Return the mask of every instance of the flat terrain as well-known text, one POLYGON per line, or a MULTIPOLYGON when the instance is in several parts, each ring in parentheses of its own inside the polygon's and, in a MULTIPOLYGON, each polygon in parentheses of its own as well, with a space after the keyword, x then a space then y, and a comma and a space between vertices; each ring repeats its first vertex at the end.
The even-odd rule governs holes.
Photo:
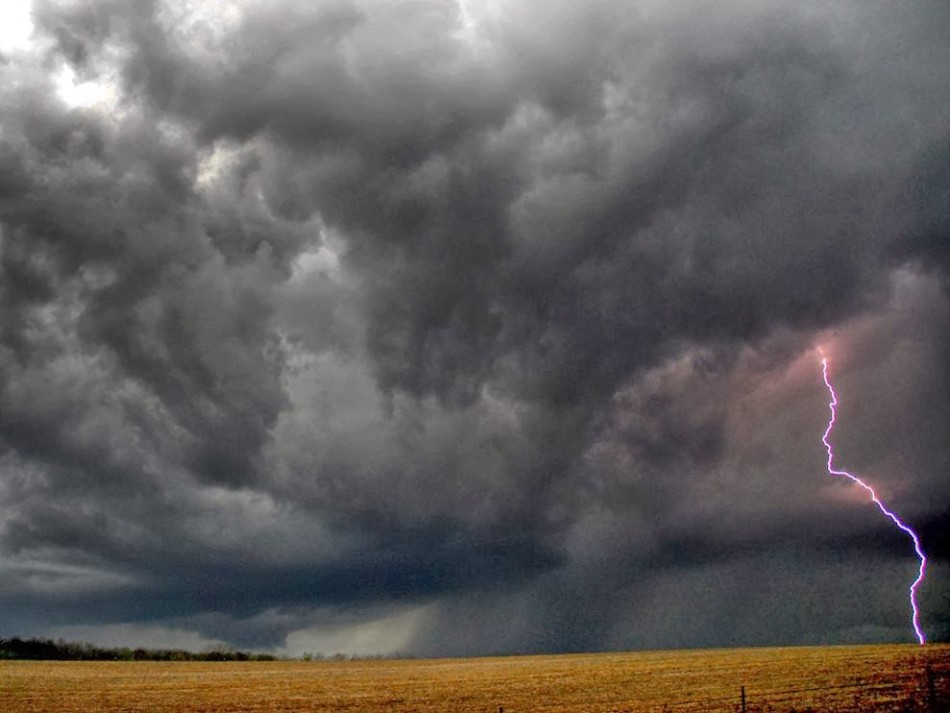
POLYGON ((882 646, 721 650, 464 659, 326 662, 42 662, 0 661, 0 712, 9 713, 56 711, 65 713, 122 712, 329 711, 477 712, 568 711, 738 711, 741 685, 745 687, 748 711, 911 711, 950 710, 950 645, 882 646), (928 684, 927 666, 933 671, 933 692, 928 684))

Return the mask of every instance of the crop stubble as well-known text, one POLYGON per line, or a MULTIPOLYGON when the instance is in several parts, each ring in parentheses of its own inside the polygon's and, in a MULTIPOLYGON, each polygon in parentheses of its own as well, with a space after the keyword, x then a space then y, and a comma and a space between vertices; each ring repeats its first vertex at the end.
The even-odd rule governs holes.
POLYGON ((9 713, 122 711, 126 713, 198 713, 304 711, 491 712, 548 711, 618 713, 625 711, 733 711, 738 706, 740 685, 746 688, 749 712, 766 710, 877 711, 928 710, 927 665, 933 669, 939 703, 950 701, 950 645, 713 650, 429 660, 282 662, 0 662, 0 710, 9 713))

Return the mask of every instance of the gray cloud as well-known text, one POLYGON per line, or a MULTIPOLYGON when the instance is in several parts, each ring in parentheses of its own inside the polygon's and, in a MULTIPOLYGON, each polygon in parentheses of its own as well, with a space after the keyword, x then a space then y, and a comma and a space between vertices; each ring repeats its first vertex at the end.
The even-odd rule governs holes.
POLYGON ((947 99, 947 12, 936 2, 898 9, 885 2, 820 6, 595 3, 459 9, 443 2, 248 3, 219 16, 180 2, 42 2, 33 6, 39 43, 4 62, 0 165, 0 557, 13 576, 0 592, 10 634, 88 626, 225 641, 279 648, 324 635, 337 642, 379 620, 380 636, 416 652, 449 653, 830 641, 907 637, 900 591, 912 556, 903 537, 825 471, 820 438, 828 412, 814 348, 826 346, 845 400, 835 437, 842 462, 872 479, 919 529, 934 560, 923 596, 925 624, 945 638, 947 410, 947 99), (68 64, 79 78, 112 87, 113 108, 70 106, 59 95, 57 74, 68 64), (872 590, 868 610, 815 604, 804 580, 830 602, 872 590), (763 587, 736 596, 760 572, 763 587))

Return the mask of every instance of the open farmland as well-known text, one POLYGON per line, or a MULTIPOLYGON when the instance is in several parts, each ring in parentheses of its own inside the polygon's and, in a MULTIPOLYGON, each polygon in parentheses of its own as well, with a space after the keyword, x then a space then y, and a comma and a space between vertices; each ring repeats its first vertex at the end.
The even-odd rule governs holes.
POLYGON ((466 659, 318 662, 0 662, 0 709, 5 713, 122 711, 126 712, 325 711, 505 712, 532 711, 738 711, 741 685, 745 687, 748 711, 899 711, 941 709, 950 702, 950 645, 916 645, 658 652, 466 659))

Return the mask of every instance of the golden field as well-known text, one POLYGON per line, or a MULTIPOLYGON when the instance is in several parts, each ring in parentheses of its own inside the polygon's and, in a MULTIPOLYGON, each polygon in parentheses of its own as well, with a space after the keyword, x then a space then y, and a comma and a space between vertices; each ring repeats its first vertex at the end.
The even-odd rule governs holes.
POLYGON ((0 661, 0 711, 7 713, 63 712, 84 713, 112 711, 197 713, 305 711, 499 712, 549 711, 618 713, 622 711, 736 711, 740 703, 740 686, 745 686, 748 711, 928 711, 934 697, 937 710, 950 710, 950 645, 904 646, 879 646, 711 650, 432 660, 227 662, 52 662, 0 661), (933 691, 928 684, 927 666, 933 671, 933 691))

